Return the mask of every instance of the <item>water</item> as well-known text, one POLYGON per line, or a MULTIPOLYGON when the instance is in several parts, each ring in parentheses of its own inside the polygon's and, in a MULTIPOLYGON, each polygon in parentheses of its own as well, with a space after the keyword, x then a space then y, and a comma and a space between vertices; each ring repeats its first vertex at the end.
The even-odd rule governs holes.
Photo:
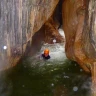
POLYGON ((41 62, 37 62, 35 63, 37 64, 32 66, 32 61, 31 63, 29 59, 25 59, 21 64, 19 64, 13 68, 9 70, 8 69, 6 73, 5 71, 1 77, 0 82, 0 96, 91 96, 91 88, 90 90, 91 82, 91 77, 84 72, 83 69, 81 72, 80 70, 81 68, 76 63, 76 62, 71 61, 67 60, 64 61, 66 62, 55 62, 55 64, 49 61, 42 61, 42 65, 41 67, 41 62), (75 65, 76 64, 76 67, 75 65))
POLYGON ((90 75, 86 74, 80 66, 75 62, 71 61, 65 58, 64 51, 62 48, 63 45, 59 46, 61 45, 59 43, 58 51, 58 53, 56 47, 57 49, 58 44, 53 45, 55 46, 47 45, 42 47, 40 52, 38 52, 35 56, 31 57, 29 57, 25 59, 13 68, 6 70, 6 73, 5 71, 0 74, 0 96, 91 96, 91 79, 90 75), (45 61, 46 60, 41 60, 37 58, 37 54, 38 56, 43 50, 46 46, 50 49, 51 60, 45 61), (60 59, 59 57, 62 56, 62 59, 60 59), (59 55, 56 55, 57 54, 59 55))

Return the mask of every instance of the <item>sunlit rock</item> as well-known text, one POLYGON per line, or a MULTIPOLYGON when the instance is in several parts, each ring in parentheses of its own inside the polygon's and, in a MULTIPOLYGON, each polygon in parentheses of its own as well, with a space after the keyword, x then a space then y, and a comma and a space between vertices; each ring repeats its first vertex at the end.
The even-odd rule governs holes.
POLYGON ((95 39, 96 35, 94 21, 95 23, 95 13, 93 16, 92 13, 94 11, 91 11, 93 5, 92 5, 94 1, 95 0, 88 0, 91 2, 89 2, 85 0, 72 0, 74 1, 67 0, 63 0, 63 4, 62 9, 63 15, 62 13, 63 17, 62 16, 63 20, 63 27, 65 34, 66 42, 65 49, 67 57, 78 62, 83 69, 87 72, 90 72, 91 68, 91 66, 89 67, 87 67, 87 64, 94 64, 92 63, 96 62, 96 57, 95 44, 96 40, 95 39), (94 19, 94 20, 92 19, 93 17, 94 19))
MULTIPOLYGON (((63 0, 62 10, 63 14, 63 27, 65 34, 66 42, 65 49, 67 57, 78 62, 80 66, 81 66, 83 70, 89 73, 91 73, 92 77, 92 87, 94 91, 92 96, 96 96, 96 23, 96 13, 95 15, 96 9, 96 4, 95 0, 63 0)), ((82 71, 81 69, 80 71, 82 71)))

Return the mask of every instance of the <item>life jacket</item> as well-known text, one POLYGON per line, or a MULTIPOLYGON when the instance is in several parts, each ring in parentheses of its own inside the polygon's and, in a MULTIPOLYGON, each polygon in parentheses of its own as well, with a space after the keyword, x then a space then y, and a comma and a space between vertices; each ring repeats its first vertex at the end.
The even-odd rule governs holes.
POLYGON ((44 54, 42 54, 42 57, 46 60, 50 59, 50 58, 49 54, 46 58, 44 54))

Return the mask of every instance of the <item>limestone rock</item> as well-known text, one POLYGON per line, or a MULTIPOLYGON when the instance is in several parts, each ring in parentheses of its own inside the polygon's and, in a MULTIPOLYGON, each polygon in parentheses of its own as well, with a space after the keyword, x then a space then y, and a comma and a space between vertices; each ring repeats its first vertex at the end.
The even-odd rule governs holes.
POLYGON ((61 6, 63 6, 62 10, 63 26, 65 32, 66 44, 65 48, 67 57, 78 62, 81 66, 86 72, 91 72, 91 67, 94 62, 96 62, 96 54, 95 47, 96 49, 95 45, 96 43, 95 36, 96 38, 95 30, 96 32, 95 28, 95 24, 94 21, 95 17, 95 13, 94 16, 92 11, 90 13, 89 9, 91 10, 90 8, 93 8, 94 11, 95 5, 94 7, 94 3, 96 3, 94 0, 90 1, 92 0, 85 1, 87 0, 64 0, 63 5, 61 6))
POLYGON ((54 39, 56 40, 56 43, 60 43, 64 42, 64 40, 60 34, 59 35, 58 29, 56 25, 54 19, 53 21, 53 17, 50 17, 47 22, 46 21, 44 25, 45 35, 45 43, 47 43, 52 44, 54 39))
POLYGON ((25 51, 27 46, 30 46, 32 41, 32 37, 42 26, 51 16, 52 15, 55 8, 58 3, 59 0, 0 0, 0 70, 8 68, 14 66, 21 57, 25 51), (7 50, 3 49, 4 46, 7 46, 7 50))

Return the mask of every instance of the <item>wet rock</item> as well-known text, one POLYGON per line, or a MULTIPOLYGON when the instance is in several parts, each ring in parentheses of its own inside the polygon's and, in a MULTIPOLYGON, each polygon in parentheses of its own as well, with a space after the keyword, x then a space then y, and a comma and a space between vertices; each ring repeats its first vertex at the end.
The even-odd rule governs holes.
POLYGON ((65 34, 66 42, 65 49, 67 57, 78 62, 79 64, 83 69, 84 70, 89 73, 89 71, 92 75, 92 91, 93 95, 91 96, 96 96, 96 21, 96 13, 95 15, 96 9, 96 4, 95 0, 64 0, 63 5, 62 12, 63 10, 63 26, 65 34))
POLYGON ((58 28, 56 28, 55 22, 52 17, 48 19, 48 20, 44 25, 45 37, 46 35, 45 39, 45 43, 49 43, 50 44, 54 43, 53 41, 55 38, 56 42, 56 43, 60 43, 64 42, 64 38, 59 34, 58 28))
POLYGON ((93 11, 90 12, 89 9, 93 9, 96 7, 93 7, 95 2, 94 0, 93 1, 89 0, 90 1, 80 0, 64 0, 63 3, 62 13, 63 17, 62 16, 63 22, 63 26, 65 34, 66 42, 65 49, 67 57, 78 62, 81 66, 86 72, 90 72, 91 70, 91 66, 89 67, 88 65, 92 64, 91 65, 95 62, 96 62, 95 58, 96 58, 95 44, 95 39, 94 39, 96 35, 95 34, 95 29, 94 31, 95 27, 94 20, 91 18, 95 18, 95 14, 93 12, 93 16, 92 13, 93 11))
POLYGON ((51 16, 53 13, 55 8, 58 3, 59 0, 6 0, 0 0, 0 61, 1 59, 0 67, 1 65, 0 69, 5 69, 11 67, 16 64, 26 50, 26 46, 28 50, 32 42, 32 37, 42 26, 51 16), (7 50, 5 47, 3 49, 3 46, 7 46, 7 50), (4 65, 6 66, 3 66, 4 65))

